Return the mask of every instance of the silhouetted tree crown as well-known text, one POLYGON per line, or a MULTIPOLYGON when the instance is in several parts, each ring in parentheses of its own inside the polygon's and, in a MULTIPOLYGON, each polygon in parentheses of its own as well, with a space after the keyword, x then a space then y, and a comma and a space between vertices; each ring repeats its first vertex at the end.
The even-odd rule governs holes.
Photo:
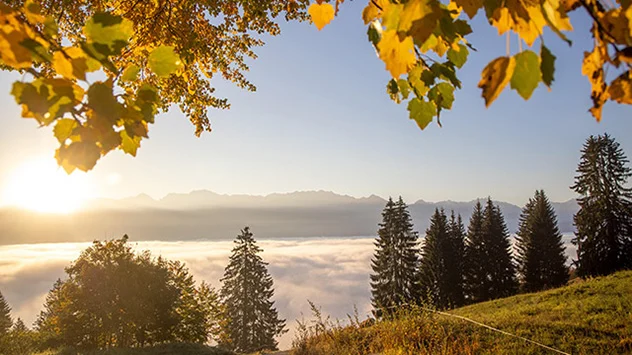
POLYGON ((516 245, 518 268, 522 289, 528 292, 533 292, 563 285, 568 281, 568 269, 566 263, 565 247, 557 225, 557 218, 554 210, 543 190, 535 191, 534 197, 529 200, 522 211, 519 222, 519 228, 516 239, 516 245))
POLYGON ((469 302, 479 302, 513 295, 517 292, 518 284, 516 277, 508 231, 500 207, 495 205, 489 197, 483 211, 480 202, 476 205, 470 221, 466 251, 467 267, 466 285, 469 302))
POLYGON ((258 254, 263 251, 256 243, 249 227, 245 227, 235 240, 235 244, 222 280, 223 284, 220 294, 224 306, 226 319, 223 325, 220 340, 220 345, 237 352, 248 353, 266 350, 277 350, 277 344, 275 337, 285 332, 285 320, 280 318, 272 300, 274 294, 273 280, 267 270, 267 265, 258 254))
POLYGON ((626 268, 632 268, 632 189, 625 186, 628 179, 632 174, 628 164, 629 162, 619 145, 610 135, 590 136, 583 146, 574 184, 571 188, 580 195, 578 202, 580 209, 575 216, 576 235, 573 242, 577 247, 577 259, 576 263, 578 275, 583 276, 605 275, 626 268))
POLYGON ((419 292, 417 277, 419 262, 418 234, 413 231, 413 224, 407 207, 401 196, 396 203, 390 197, 382 213, 382 221, 379 225, 378 236, 375 242, 376 249, 371 264, 373 273, 370 275, 371 285, 372 302, 376 315, 380 315, 382 310, 405 304, 418 302, 419 292))
POLYGON ((420 286, 422 297, 439 309, 443 309, 462 305, 464 301, 463 282, 464 229, 460 219, 456 218, 453 211, 449 222, 443 209, 436 209, 430 221, 430 225, 426 233, 421 253, 420 280, 420 286))

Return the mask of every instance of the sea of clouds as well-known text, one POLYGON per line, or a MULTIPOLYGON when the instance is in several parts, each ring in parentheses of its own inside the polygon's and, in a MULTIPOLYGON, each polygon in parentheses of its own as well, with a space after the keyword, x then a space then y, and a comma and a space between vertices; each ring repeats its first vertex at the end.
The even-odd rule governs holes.
MULTIPOLYGON (((274 280, 276 305, 281 317, 286 318, 289 331, 279 339, 280 348, 290 348, 297 319, 311 318, 309 299, 322 309, 323 313, 333 318, 346 319, 348 314, 353 314, 355 305, 362 320, 370 314, 370 288, 369 284, 370 264, 374 249, 374 237, 357 238, 321 238, 270 240, 262 240, 257 243, 263 248, 262 257, 269 264, 268 269, 274 280)), ((28 324, 32 324, 41 310, 47 293, 56 279, 65 277, 64 268, 72 262, 90 243, 59 243, 55 244, 33 244, 0 246, 0 290, 10 304, 14 318, 20 317, 28 324)), ((161 255, 169 259, 184 261, 197 281, 204 280, 218 288, 233 245, 233 241, 187 241, 183 242, 132 242, 137 250, 150 250, 154 256, 161 255)), ((569 244, 570 236, 565 236, 569 258, 575 258, 575 248, 569 244)))

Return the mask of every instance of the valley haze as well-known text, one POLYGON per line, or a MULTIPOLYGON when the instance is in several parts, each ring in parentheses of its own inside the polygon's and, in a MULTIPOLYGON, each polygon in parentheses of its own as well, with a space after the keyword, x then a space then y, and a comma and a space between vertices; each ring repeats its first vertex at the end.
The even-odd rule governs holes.
MULTIPOLYGON (((84 242, 100 239, 119 238, 126 233, 135 240, 176 241, 199 240, 232 240, 244 226, 250 226, 258 239, 284 238, 372 236, 376 234, 386 200, 376 195, 359 198, 326 191, 305 191, 281 194, 277 193, 264 196, 242 195, 224 195, 205 190, 200 190, 187 193, 173 193, 157 200, 143 194, 134 197, 119 199, 96 199, 87 201, 79 211, 65 215, 40 213, 6 207, 0 209, 0 244, 68 242, 84 242)), ((430 217, 436 208, 444 208, 448 214, 451 209, 461 214, 466 225, 476 201, 459 202, 451 201, 429 202, 419 200, 408 205, 416 229, 422 236, 428 225, 430 217)), ((557 213, 559 228, 562 233, 574 232, 573 216, 579 208, 575 200, 569 201, 552 204, 557 213)), ((507 202, 495 201, 501 208, 510 232, 516 233, 521 207, 507 202)))

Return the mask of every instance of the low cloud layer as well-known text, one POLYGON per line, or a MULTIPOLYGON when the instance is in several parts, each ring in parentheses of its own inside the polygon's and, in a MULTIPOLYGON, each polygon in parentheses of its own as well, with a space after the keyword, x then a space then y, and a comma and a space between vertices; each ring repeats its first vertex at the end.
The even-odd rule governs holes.
MULTIPOLYGON (((343 239, 317 238, 309 239, 262 240, 258 243, 264 250, 262 255, 275 282, 275 299, 280 315, 285 318, 290 329, 280 340, 280 348, 288 348, 291 344, 297 319, 311 317, 307 299, 322 307, 323 313, 342 319, 352 313, 355 304, 362 318, 370 313, 370 290, 369 286, 370 262, 374 249, 373 238, 347 238, 343 239)), ((42 308, 46 294, 56 279, 64 277, 64 268, 70 264, 89 243, 61 243, 57 244, 35 244, 0 246, 0 289, 13 309, 14 318, 21 317, 28 325, 33 322, 42 308)), ((160 255, 172 260, 184 261, 198 282, 205 281, 218 288, 234 242, 225 241, 187 241, 183 242, 134 242, 137 251, 150 250, 155 256, 160 255)), ((574 257, 574 249, 568 247, 566 252, 574 257)))

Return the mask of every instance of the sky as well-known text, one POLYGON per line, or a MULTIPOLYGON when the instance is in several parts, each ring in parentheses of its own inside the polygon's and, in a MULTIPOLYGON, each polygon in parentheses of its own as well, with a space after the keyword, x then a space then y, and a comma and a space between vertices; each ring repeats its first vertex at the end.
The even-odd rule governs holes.
MULTIPOLYGON (((176 108, 159 116, 135 158, 116 151, 101 159, 90 173, 75 173, 69 179, 55 166, 53 156, 57 143, 50 128, 38 128, 34 121, 20 118, 20 109, 10 95, 11 83, 20 77, 13 73, 0 72, 0 205, 23 203, 29 193, 35 204, 42 204, 40 195, 47 194, 47 204, 65 201, 69 209, 85 198, 98 197, 120 198, 145 193, 158 199, 169 193, 206 189, 225 194, 264 194, 302 190, 327 190, 359 197, 376 194, 384 197, 402 195, 406 201, 470 200, 490 195, 495 199, 523 205, 536 189, 545 189, 552 200, 563 201, 576 197, 570 189, 583 142, 591 134, 611 133, 630 157, 632 153, 632 123, 630 106, 606 105, 601 124, 590 117, 590 85, 581 74, 583 52, 592 48, 587 17, 580 13, 571 16, 575 31, 568 36, 573 42, 572 48, 549 31, 544 36, 547 45, 557 57, 555 79, 551 93, 542 84, 526 102, 508 87, 487 110, 477 87, 481 71, 490 60, 506 54, 506 37, 500 37, 479 12, 472 25, 475 32, 467 38, 478 51, 471 53, 468 63, 458 73, 464 87, 457 92, 453 109, 442 113, 442 129, 433 123, 422 132, 408 116, 405 105, 398 105, 389 99, 385 89, 390 76, 368 42, 361 14, 366 1, 347 1, 334 21, 320 32, 310 23, 283 23, 281 36, 266 39, 266 45, 256 50, 259 58, 252 62, 248 77, 258 88, 256 93, 245 92, 226 82, 214 81, 219 96, 227 97, 233 106, 229 111, 210 110, 213 132, 196 139, 193 125, 176 108)), ((519 51, 516 35, 510 38, 512 55, 519 51)))

